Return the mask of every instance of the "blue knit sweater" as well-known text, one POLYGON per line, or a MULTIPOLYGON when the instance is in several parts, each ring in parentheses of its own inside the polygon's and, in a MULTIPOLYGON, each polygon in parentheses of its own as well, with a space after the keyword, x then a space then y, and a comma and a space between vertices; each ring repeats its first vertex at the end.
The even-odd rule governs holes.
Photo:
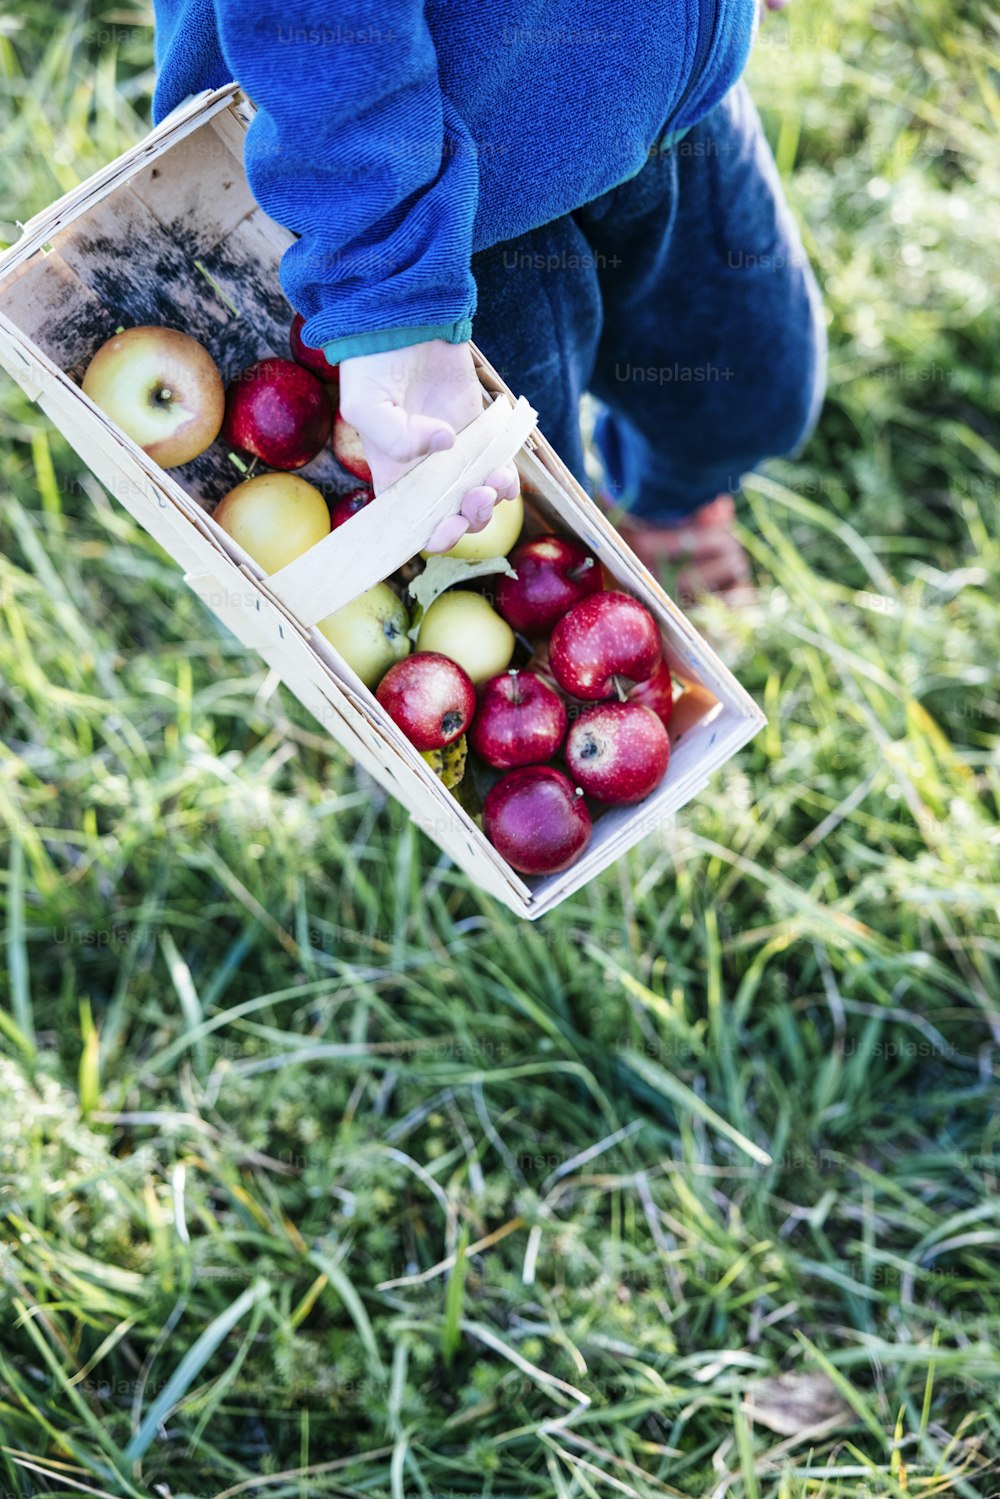
POLYGON ((266 212, 300 237, 284 254, 280 279, 291 304, 305 316, 304 339, 337 359, 436 337, 462 341, 470 336, 477 295, 469 264, 473 252, 530 230, 581 206, 637 172, 663 130, 682 131, 707 113, 740 75, 749 49, 758 0, 341 0, 155 0, 158 79, 153 105, 157 122, 191 93, 236 79, 259 107, 245 143, 250 189, 266 212))

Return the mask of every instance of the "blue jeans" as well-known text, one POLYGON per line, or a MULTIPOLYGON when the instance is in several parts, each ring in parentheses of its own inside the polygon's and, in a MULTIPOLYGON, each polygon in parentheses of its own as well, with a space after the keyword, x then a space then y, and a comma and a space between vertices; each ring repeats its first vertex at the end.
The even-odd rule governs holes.
POLYGON ((605 470, 604 489, 614 502, 648 521, 677 521, 721 492, 737 490, 742 476, 767 458, 796 452, 816 422, 825 384, 826 339, 819 294, 750 96, 742 83, 678 143, 658 142, 640 173, 573 213, 474 256, 473 269, 480 296, 473 337, 517 394, 525 394, 539 412, 540 428, 581 482, 586 482, 579 400, 589 390, 601 403, 594 438, 605 470))

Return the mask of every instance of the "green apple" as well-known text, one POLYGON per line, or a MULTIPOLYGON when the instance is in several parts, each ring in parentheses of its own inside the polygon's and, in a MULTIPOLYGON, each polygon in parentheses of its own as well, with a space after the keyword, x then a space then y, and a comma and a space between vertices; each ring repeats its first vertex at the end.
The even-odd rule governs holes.
MULTIPOLYGON (((447 557, 471 561, 478 561, 507 555, 518 540, 523 525, 524 509, 522 497, 519 492, 513 499, 500 501, 495 507, 490 520, 482 530, 476 533, 466 532, 451 549, 442 554, 447 557)), ((425 551, 422 555, 426 557, 433 555, 425 551)))
POLYGON ((331 531, 331 518, 326 499, 317 488, 303 479, 284 471, 258 475, 236 486, 225 495, 214 512, 214 520, 270 575, 301 555, 331 531))
POLYGON ((417 641, 417 650, 437 652, 449 657, 463 667, 476 686, 507 669, 514 651, 515 637, 509 625, 480 594, 454 588, 442 594, 430 605, 420 625, 417 641))
POLYGON ((372 690, 391 665, 409 654, 411 644, 407 633, 409 625, 407 610, 389 584, 379 583, 319 622, 317 627, 366 685, 372 690))
POLYGON ((217 437, 223 420, 225 396, 222 379, 212 357, 194 338, 177 330, 155 326, 138 326, 116 334, 97 351, 84 374, 82 390, 131 438, 164 469, 184 464, 205 451, 217 437))

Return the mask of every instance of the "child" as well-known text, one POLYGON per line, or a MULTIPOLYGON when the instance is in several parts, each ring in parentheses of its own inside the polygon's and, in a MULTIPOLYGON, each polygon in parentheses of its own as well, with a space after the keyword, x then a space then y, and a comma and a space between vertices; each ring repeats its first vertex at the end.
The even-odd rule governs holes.
MULTIPOLYGON (((817 291, 741 75, 757 21, 756 0, 533 0, 361 0, 333 6, 320 0, 156 0, 158 80, 153 110, 159 120, 190 93, 236 79, 259 108, 245 144, 249 185, 266 212, 300 236, 282 258, 282 287, 306 320, 304 339, 341 364, 341 408, 361 433, 378 489, 426 452, 445 448, 481 408, 468 343, 472 335, 512 388, 538 408, 540 427, 579 478, 585 478, 578 403, 588 389, 602 404, 595 435, 610 497, 628 511, 628 540, 651 566, 689 557, 681 588, 732 588, 746 578, 746 561, 731 531, 733 489, 762 458, 795 451, 815 421, 823 390, 825 341, 817 291)), ((439 551, 487 522, 495 502, 515 492, 516 474, 504 468, 466 495, 460 515, 442 523, 432 542, 439 551)))

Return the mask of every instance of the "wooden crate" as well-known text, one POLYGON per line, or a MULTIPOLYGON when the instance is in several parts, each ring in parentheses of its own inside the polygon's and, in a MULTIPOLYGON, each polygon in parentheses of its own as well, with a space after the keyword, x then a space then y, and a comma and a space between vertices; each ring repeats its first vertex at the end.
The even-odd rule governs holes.
MULTIPOLYGON (((760 729, 765 717, 704 640, 629 550, 534 426, 535 412, 514 398, 486 360, 477 354, 485 408, 448 453, 434 454, 311 551, 269 579, 212 519, 212 506, 238 479, 222 441, 181 470, 163 471, 82 393, 79 379, 96 349, 119 327, 158 322, 187 330, 210 350, 227 380, 254 360, 273 353, 287 358, 291 311, 279 287, 278 262, 292 237, 255 205, 244 175, 241 146, 253 107, 233 84, 192 98, 138 145, 25 225, 20 241, 0 258, 0 362, 42 408, 106 487, 179 563, 188 584, 245 645, 257 651, 337 742, 406 807, 413 820, 480 886, 521 916, 535 918, 584 885, 704 788, 710 776, 760 729), (464 489, 513 457, 535 522, 575 534, 659 621, 666 660, 687 688, 683 732, 673 731, 670 769, 662 785, 637 807, 609 810, 596 821, 592 841, 580 861, 560 875, 523 879, 506 864, 314 624, 416 555, 439 520, 456 511, 464 489)), ((300 473, 329 489, 351 487, 328 450, 300 473)))

